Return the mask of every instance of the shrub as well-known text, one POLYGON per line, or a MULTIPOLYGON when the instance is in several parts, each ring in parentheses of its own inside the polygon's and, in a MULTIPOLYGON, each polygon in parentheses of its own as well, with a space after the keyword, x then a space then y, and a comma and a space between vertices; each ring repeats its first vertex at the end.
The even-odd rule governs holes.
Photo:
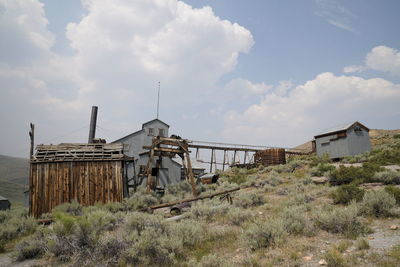
POLYGON ((186 193, 190 193, 192 191, 190 183, 186 181, 182 181, 182 182, 174 184, 168 184, 165 189, 165 193, 168 194, 177 195, 181 195, 186 193))
POLYGON ((366 229, 358 219, 358 209, 357 204, 353 203, 345 208, 339 207, 326 207, 319 211, 314 215, 314 220, 317 226, 323 230, 333 233, 340 233, 346 236, 351 237, 355 237, 364 232, 366 229))
POLYGON ((358 240, 357 238, 356 244, 356 248, 359 250, 366 250, 370 248, 369 241, 364 238, 359 238, 358 240))
POLYGON ((100 237, 100 238, 95 248, 96 250, 96 257, 103 260, 106 264, 104 265, 109 265, 113 266, 119 259, 127 247, 128 243, 124 240, 118 236, 114 234, 105 234, 100 237))
POLYGON ((381 182, 385 184, 400 184, 400 174, 399 172, 389 171, 381 171, 383 172, 378 172, 374 174, 373 178, 372 178, 374 182, 381 182))
POLYGON ((352 166, 348 167, 344 167, 343 165, 338 166, 340 168, 335 170, 330 173, 330 184, 335 185, 347 184, 353 182, 368 182, 373 181, 373 177, 375 173, 382 170, 382 169, 378 164, 366 162, 362 167, 356 167, 352 166))
POLYGON ((75 218, 69 214, 60 212, 56 212, 55 214, 54 212, 55 222, 53 225, 53 229, 55 234, 60 237, 62 236, 66 236, 70 234, 71 234, 74 229, 75 225, 75 218))
POLYGON ((315 233, 315 227, 313 222, 305 215, 306 209, 305 207, 297 206, 293 206, 285 209, 283 213, 282 218, 284 224, 284 228, 287 232, 291 234, 300 235, 313 236, 315 233))
POLYGON ((150 206, 155 205, 159 203, 159 201, 156 196, 150 193, 146 193, 143 188, 142 190, 138 190, 134 195, 127 200, 126 201, 127 208, 130 210, 138 210, 144 208, 146 208, 150 206))
POLYGON ((173 266, 176 262, 175 256, 182 255, 183 249, 182 242, 175 236, 169 236, 162 234, 158 231, 151 229, 145 229, 128 251, 127 255, 125 256, 127 263, 131 264, 135 266, 173 266))
POLYGON ((352 200, 359 201, 363 198, 364 192, 365 191, 357 186, 358 185, 352 184, 345 184, 347 185, 342 185, 336 188, 332 193, 333 202, 336 204, 347 204, 351 202, 352 200))
POLYGON ((235 207, 232 207, 231 209, 230 207, 226 217, 229 224, 240 226, 245 222, 252 219, 253 216, 251 212, 247 210, 235 207))
POLYGON ((67 213, 74 216, 80 216, 82 213, 82 207, 77 201, 73 200, 72 202, 68 203, 64 203, 55 207, 52 212, 54 216, 54 213, 67 213))
POLYGON ((135 231, 140 235, 145 229, 149 228, 163 232, 163 233, 167 231, 167 223, 161 217, 154 215, 144 213, 136 212, 132 212, 126 219, 125 227, 126 227, 129 232, 135 231))
POLYGON ((104 204, 102 207, 107 210, 113 213, 116 213, 120 211, 124 211, 125 209, 124 205, 122 203, 118 202, 111 202, 104 204))
POLYGON ((173 223, 170 226, 170 230, 173 235, 177 236, 181 241, 184 247, 192 247, 196 245, 196 244, 200 244, 207 236, 206 237, 206 232, 202 224, 197 221, 191 220, 186 220, 181 222, 173 223))
POLYGON ((383 189, 377 189, 379 190, 370 191, 365 194, 362 201, 360 203, 360 213, 366 215, 371 215, 377 217, 386 217, 393 216, 394 212, 393 208, 395 207, 396 201, 394 197, 383 189))
POLYGON ((313 176, 322 176, 329 172, 336 170, 336 169, 333 165, 325 163, 319 163, 318 165, 312 168, 311 167, 310 174, 313 176))
POLYGON ((36 258, 41 256, 45 253, 44 246, 43 242, 42 242, 35 237, 24 240, 15 246, 15 255, 17 260, 19 261, 23 261, 23 260, 36 258))
POLYGON ((311 158, 310 167, 314 167, 320 164, 326 164, 331 162, 329 155, 326 153, 320 156, 315 156, 311 158))
POLYGON ((8 219, 2 223, 0 230, 0 240, 11 240, 24 235, 34 232, 37 226, 36 220, 32 217, 17 217, 13 215, 9 215, 8 219))
POLYGON ((345 260, 340 252, 335 249, 330 249, 329 251, 325 253, 324 258, 326 260, 327 264, 327 266, 332 267, 342 267, 346 266, 346 264, 345 260))
POLYGON ((243 239, 246 244, 250 249, 255 250, 261 248, 267 248, 275 245, 280 243, 284 238, 286 234, 283 227, 283 221, 275 219, 266 221, 260 220, 254 223, 250 224, 248 228, 244 231, 243 235, 243 239))
POLYGON ((392 138, 396 139, 400 139, 400 134, 396 134, 392 136, 394 137, 392 138))
POLYGON ((372 151, 370 159, 371 161, 381 165, 396 164, 400 164, 400 144, 398 143, 394 145, 393 146, 378 150, 377 149, 372 151))
POLYGON ((207 203, 199 203, 193 206, 192 205, 190 216, 194 219, 201 219, 207 221, 211 221, 215 220, 217 216, 220 216, 226 214, 228 210, 228 208, 226 204, 222 204, 217 206, 210 206, 210 202, 205 202, 207 203))
POLYGON ((257 206, 261 205, 265 203, 265 200, 263 194, 260 192, 244 192, 246 193, 241 193, 236 196, 233 200, 234 205, 237 207, 247 208, 253 206, 257 206))
POLYGON ((223 267, 232 266, 232 263, 231 263, 227 261, 223 258, 215 254, 211 254, 202 257, 199 263, 189 263, 189 266, 198 267, 223 267))
POLYGON ((393 186, 386 186, 385 189, 385 191, 392 195, 395 199, 397 204, 399 205, 400 203, 400 188, 393 186))

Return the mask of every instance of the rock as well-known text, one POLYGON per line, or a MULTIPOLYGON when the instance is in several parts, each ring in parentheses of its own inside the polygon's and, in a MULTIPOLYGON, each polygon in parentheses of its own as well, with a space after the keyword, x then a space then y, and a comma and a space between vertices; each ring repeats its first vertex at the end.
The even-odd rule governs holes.
POLYGON ((368 238, 369 240, 373 240, 375 238, 373 236, 369 236, 368 238))
POLYGON ((311 261, 313 256, 307 256, 303 257, 303 260, 306 261, 311 261))
POLYGON ((329 182, 329 178, 322 176, 323 177, 319 177, 313 176, 315 177, 311 177, 311 181, 316 184, 325 184, 325 183, 329 182))
POLYGON ((260 211, 259 210, 258 214, 261 215, 264 213, 260 211))
POLYGON ((390 228, 392 230, 397 230, 399 227, 396 225, 391 225, 390 228))
POLYGON ((320 266, 321 265, 327 265, 327 262, 323 259, 318 262, 320 266))

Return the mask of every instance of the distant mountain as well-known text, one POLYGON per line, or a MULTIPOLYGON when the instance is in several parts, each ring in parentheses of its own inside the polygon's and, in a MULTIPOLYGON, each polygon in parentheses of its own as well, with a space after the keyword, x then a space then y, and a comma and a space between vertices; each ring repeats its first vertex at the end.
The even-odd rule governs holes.
POLYGON ((17 203, 22 204, 24 200, 24 191, 27 189, 29 172, 29 159, 11 157, 9 156, 0 155, 0 195, 9 199, 13 203, 17 203))

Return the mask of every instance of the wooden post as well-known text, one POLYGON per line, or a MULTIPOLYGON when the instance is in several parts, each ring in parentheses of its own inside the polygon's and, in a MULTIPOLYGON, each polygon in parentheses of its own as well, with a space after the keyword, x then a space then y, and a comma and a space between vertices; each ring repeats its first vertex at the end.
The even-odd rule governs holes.
POLYGON ((196 187, 195 182, 194 175, 192 169, 190 158, 188 151, 186 151, 184 155, 185 155, 187 163, 187 174, 191 183, 192 191, 193 196, 196 197, 197 195, 196 187))
POLYGON ((223 172, 225 170, 226 158, 226 150, 224 150, 223 163, 223 172))
POLYGON ((151 188, 152 176, 152 163, 154 155, 154 149, 153 147, 150 151, 149 160, 147 166, 147 175, 148 173, 147 180, 147 192, 150 192, 151 188))
POLYGON ((196 148, 196 159, 199 159, 199 148, 196 148))
POLYGON ((234 150, 233 162, 232 165, 235 165, 236 163, 236 156, 237 152, 238 151, 234 150))
POLYGON ((214 149, 212 149, 211 153, 210 168, 210 173, 212 173, 213 168, 213 164, 214 158, 213 160, 214 154, 214 149))
POLYGON ((244 160, 243 164, 246 164, 246 161, 248 152, 246 150, 244 156, 244 160))

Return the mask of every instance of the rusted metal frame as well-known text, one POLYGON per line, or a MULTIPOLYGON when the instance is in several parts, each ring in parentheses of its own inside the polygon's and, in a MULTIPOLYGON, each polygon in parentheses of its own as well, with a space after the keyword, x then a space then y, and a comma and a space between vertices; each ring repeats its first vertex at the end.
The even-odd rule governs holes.
POLYGON ((138 211, 145 211, 158 209, 172 206, 177 205, 183 203, 196 201, 209 198, 213 198, 215 196, 227 194, 232 192, 237 191, 241 189, 240 187, 238 187, 231 189, 216 193, 206 195, 202 196, 195 197, 177 201, 156 205, 141 209, 138 211))

